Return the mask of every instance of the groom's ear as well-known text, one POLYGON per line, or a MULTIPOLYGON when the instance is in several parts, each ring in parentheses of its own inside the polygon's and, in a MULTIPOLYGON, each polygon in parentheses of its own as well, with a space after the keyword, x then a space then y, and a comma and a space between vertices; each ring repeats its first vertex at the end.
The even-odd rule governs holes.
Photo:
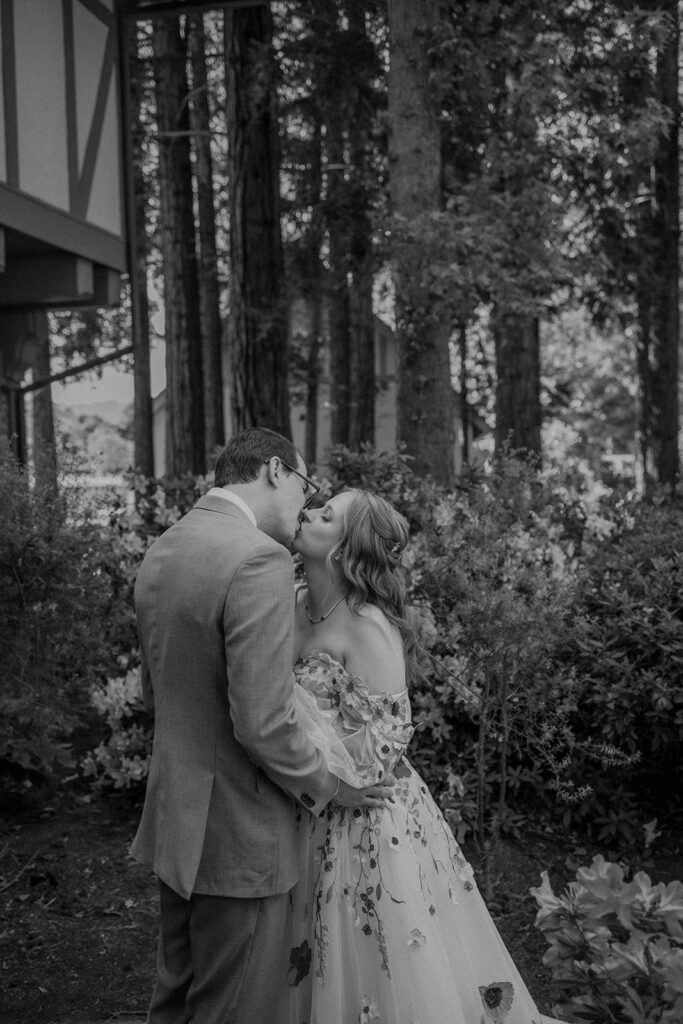
POLYGON ((273 456, 269 459, 264 461, 264 464, 259 475, 269 483, 275 487, 280 487, 281 461, 278 456, 273 456))

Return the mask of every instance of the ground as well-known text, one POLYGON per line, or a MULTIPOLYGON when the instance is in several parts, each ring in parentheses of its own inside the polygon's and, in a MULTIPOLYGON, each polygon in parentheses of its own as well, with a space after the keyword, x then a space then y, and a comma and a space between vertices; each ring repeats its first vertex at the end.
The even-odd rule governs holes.
MULTIPOLYGON (((64 794, 25 808, 0 821, 0 1021, 4 1024, 117 1024, 143 1020, 153 980, 157 906, 155 882, 148 872, 131 860, 127 853, 140 810, 121 798, 91 798, 64 794)), ((540 832, 529 832, 522 842, 506 842, 497 857, 492 876, 496 885, 489 906, 505 941, 540 1008, 549 1013, 556 994, 541 963, 546 942, 534 926, 535 904, 528 890, 539 883, 541 870, 548 869, 555 887, 572 876, 566 839, 560 842, 540 832)), ((593 855, 587 851, 581 862, 589 863, 593 855)))

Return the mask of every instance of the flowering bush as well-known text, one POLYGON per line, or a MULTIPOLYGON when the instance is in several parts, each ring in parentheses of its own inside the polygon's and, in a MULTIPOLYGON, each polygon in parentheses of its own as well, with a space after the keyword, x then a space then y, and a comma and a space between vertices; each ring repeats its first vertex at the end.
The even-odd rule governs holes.
POLYGON ((18 787, 53 772, 57 766, 70 764, 69 738, 87 713, 89 687, 108 672, 115 662, 101 623, 107 623, 114 598, 110 577, 103 568, 109 556, 100 531, 80 497, 66 490, 57 494, 29 481, 25 471, 7 455, 0 464, 0 661, 3 681, 0 691, 0 766, 5 784, 11 778, 18 787))
MULTIPOLYGON (((362 485, 383 494, 410 520, 413 537, 404 557, 413 620, 426 650, 427 681, 411 694, 417 731, 410 754, 434 790, 459 838, 473 831, 481 842, 501 830, 520 832, 527 814, 547 813, 567 827, 582 827, 598 840, 623 845, 641 837, 642 821, 654 817, 650 802, 666 791, 661 780, 678 772, 683 733, 681 556, 683 535, 680 513, 668 506, 627 503, 594 483, 583 488, 514 458, 502 458, 491 471, 471 470, 451 493, 415 475, 405 453, 377 453, 367 446, 359 454, 333 448, 326 490, 362 485)), ((110 668, 100 676, 98 687, 137 665, 132 591, 136 570, 150 542, 185 512, 210 483, 208 479, 178 481, 171 486, 132 477, 133 500, 114 506, 100 570, 109 587, 109 614, 104 618, 100 638, 110 649, 110 668)), ((144 735, 127 727, 139 723, 137 708, 128 716, 125 692, 114 685, 109 699, 122 701, 118 726, 102 718, 103 741, 88 770, 96 783, 123 787, 145 768, 144 735)))
POLYGON ((568 1014, 580 1021, 600 1022, 611 1021, 627 1024, 673 1024, 683 1019, 683 884, 679 881, 654 885, 645 872, 639 872, 628 882, 621 866, 597 856, 589 868, 580 868, 564 894, 556 896, 544 871, 541 886, 531 890, 539 907, 536 922, 550 946, 543 958, 563 992, 563 1000, 556 1012, 561 1015, 568 1014))
POLYGON ((139 657, 135 624, 133 593, 136 573, 145 553, 154 540, 185 513, 211 483, 205 478, 187 478, 162 484, 157 480, 131 475, 128 481, 130 488, 127 501, 117 501, 111 509, 107 566, 117 598, 116 614, 110 624, 111 645, 117 654, 117 667, 128 670, 123 678, 110 673, 105 682, 94 686, 90 693, 91 706, 99 713, 103 739, 81 759, 81 771, 95 789, 136 790, 146 781, 152 745, 152 719, 143 707, 139 679, 139 657))
POLYGON ((407 456, 364 449, 360 454, 331 451, 332 486, 364 486, 379 491, 410 519, 414 530, 404 561, 416 620, 422 631, 431 662, 428 681, 411 695, 417 729, 411 756, 439 796, 460 836, 473 829, 483 842, 486 826, 519 830, 525 812, 551 814, 566 826, 586 828, 596 839, 623 844, 637 842, 643 811, 652 818, 651 800, 671 791, 661 781, 680 772, 683 731, 683 603, 681 570, 683 523, 679 508, 625 501, 597 483, 541 472, 531 463, 504 456, 491 471, 471 470, 450 493, 414 476, 407 456))
POLYGON ((109 735, 86 755, 81 764, 83 775, 87 778, 91 778, 95 789, 134 789, 146 780, 151 755, 152 739, 152 717, 146 710, 142 701, 139 668, 129 669, 125 676, 108 679, 104 686, 96 687, 91 694, 92 704, 105 719, 109 735))

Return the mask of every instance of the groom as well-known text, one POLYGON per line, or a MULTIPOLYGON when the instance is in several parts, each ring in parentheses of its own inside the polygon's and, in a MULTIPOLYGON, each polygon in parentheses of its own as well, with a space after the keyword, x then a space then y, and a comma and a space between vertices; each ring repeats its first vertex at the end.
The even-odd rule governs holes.
POLYGON ((356 791, 331 774, 299 724, 293 704, 293 566, 287 549, 295 537, 310 487, 303 459, 289 440, 267 429, 250 429, 233 437, 216 461, 215 487, 150 547, 139 570, 135 591, 145 701, 155 715, 154 747, 141 822, 130 852, 159 878, 161 915, 156 984, 149 1011, 148 1024, 275 1024, 286 1015, 286 969, 283 946, 288 892, 297 881, 297 802, 317 816, 330 800, 351 807, 381 806, 390 792, 385 785, 356 791))

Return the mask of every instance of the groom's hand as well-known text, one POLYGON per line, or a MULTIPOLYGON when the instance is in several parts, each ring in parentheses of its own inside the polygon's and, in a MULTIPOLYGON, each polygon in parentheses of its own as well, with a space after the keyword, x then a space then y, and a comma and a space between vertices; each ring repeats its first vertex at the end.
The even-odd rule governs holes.
POLYGON ((351 786, 343 781, 340 781, 339 788, 332 802, 343 807, 356 808, 384 808, 393 802, 394 788, 396 781, 393 775, 388 775, 381 782, 371 786, 359 789, 351 786))

